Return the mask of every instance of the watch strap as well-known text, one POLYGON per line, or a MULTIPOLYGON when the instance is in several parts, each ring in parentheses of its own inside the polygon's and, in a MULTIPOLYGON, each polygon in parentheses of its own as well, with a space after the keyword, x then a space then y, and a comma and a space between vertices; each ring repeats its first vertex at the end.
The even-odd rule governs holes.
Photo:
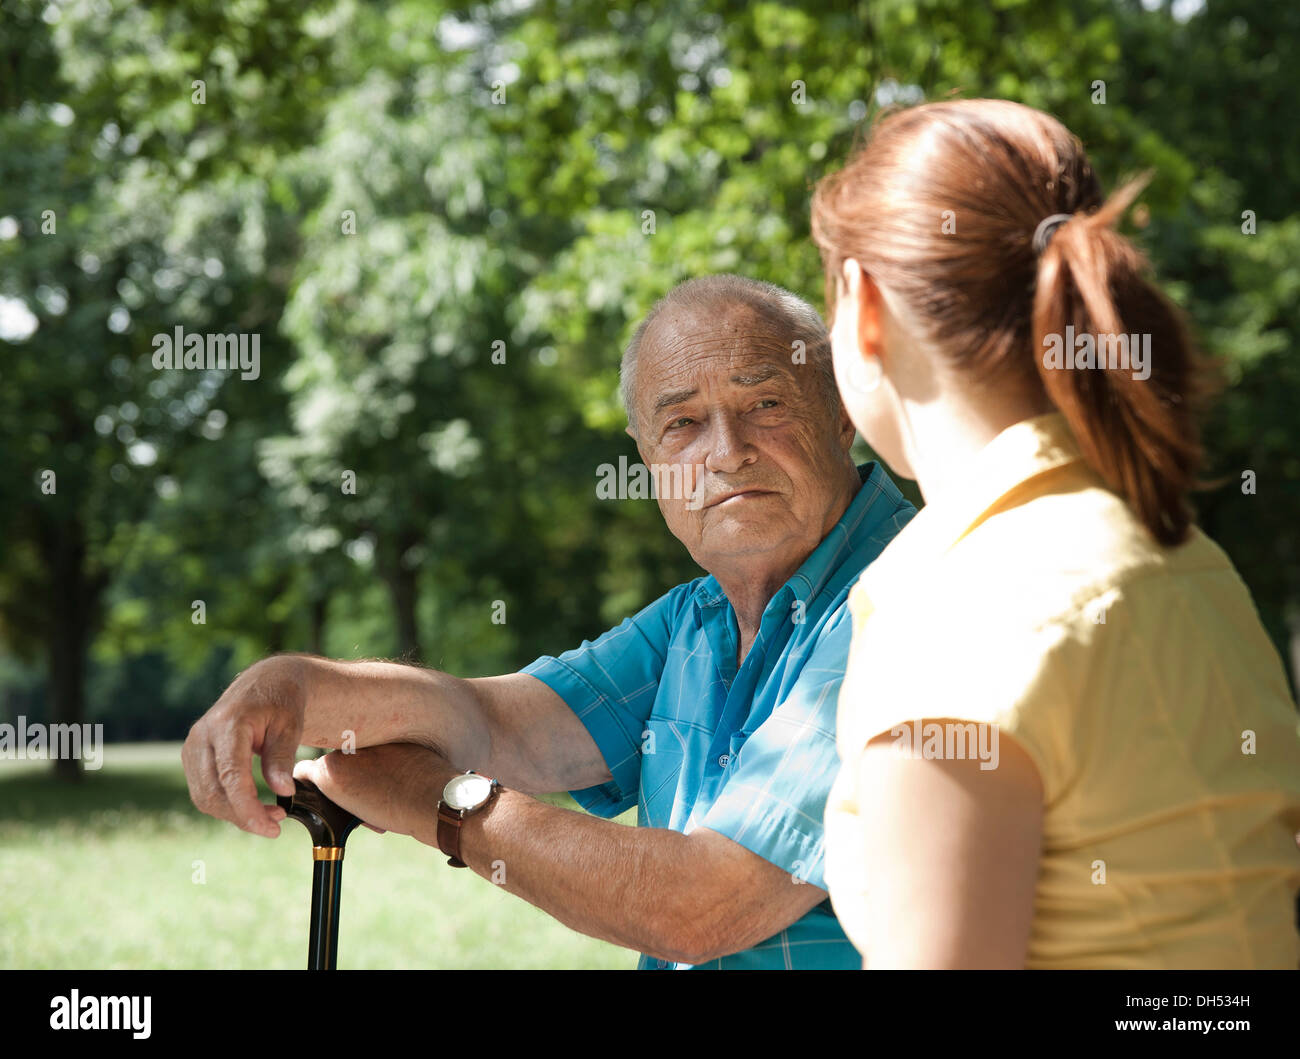
POLYGON ((440 850, 449 857, 448 864, 453 867, 468 867, 459 855, 460 828, 463 820, 462 810, 453 810, 441 801, 438 808, 437 839, 440 850))

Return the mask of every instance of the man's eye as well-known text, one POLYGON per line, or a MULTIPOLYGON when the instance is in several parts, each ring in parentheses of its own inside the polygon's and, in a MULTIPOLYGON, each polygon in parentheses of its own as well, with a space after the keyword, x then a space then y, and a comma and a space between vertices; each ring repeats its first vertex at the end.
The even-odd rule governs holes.
POLYGON ((761 400, 756 404, 756 408, 764 409, 769 408, 778 407, 781 403, 776 399, 771 398, 761 400))
POLYGON ((693 420, 689 417, 682 417, 673 421, 668 424, 668 429, 676 429, 690 424, 693 420))

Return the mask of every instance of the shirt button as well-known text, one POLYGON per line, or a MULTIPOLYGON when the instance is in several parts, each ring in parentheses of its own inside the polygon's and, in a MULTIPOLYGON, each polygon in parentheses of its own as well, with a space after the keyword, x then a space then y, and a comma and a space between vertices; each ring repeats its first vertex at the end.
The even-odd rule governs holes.
POLYGON ((717 761, 718 764, 721 768, 726 769, 730 760, 730 755, 725 753, 720 755, 717 761))

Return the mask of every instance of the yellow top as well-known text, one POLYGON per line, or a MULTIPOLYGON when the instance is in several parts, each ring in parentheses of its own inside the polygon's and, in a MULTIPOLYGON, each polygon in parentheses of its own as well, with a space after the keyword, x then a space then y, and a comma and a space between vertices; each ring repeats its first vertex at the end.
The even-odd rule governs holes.
POLYGON ((826 877, 834 908, 851 940, 865 953, 865 885, 854 776, 866 743, 907 721, 948 718, 981 722, 1023 747, 1037 766, 1044 790, 1043 847, 1027 961, 1028 967, 1147 968, 1296 968, 1300 961, 1294 900, 1300 884, 1300 727, 1279 658, 1262 627, 1248 591, 1222 550, 1197 529, 1182 547, 1163 549, 1082 459, 1063 415, 1050 414, 1015 424, 988 444, 954 493, 926 506, 862 575, 849 596, 854 634, 838 708, 837 745, 843 764, 826 808, 826 877))

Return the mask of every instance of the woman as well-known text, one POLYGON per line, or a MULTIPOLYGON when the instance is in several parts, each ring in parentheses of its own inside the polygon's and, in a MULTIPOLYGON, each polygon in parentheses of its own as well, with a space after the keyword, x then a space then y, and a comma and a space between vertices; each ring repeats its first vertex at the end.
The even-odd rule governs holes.
POLYGON ((836 374, 846 406, 863 437, 897 473, 917 480, 927 505, 861 577, 850 597, 855 635, 839 704, 840 773, 826 809, 827 878, 836 913, 869 967, 1292 967, 1300 963, 1295 900, 1300 883, 1300 732, 1284 673, 1245 587, 1224 553, 1192 524, 1187 499, 1201 456, 1193 412, 1206 388, 1179 314, 1144 277, 1142 256, 1111 227, 1138 190, 1131 185, 1106 203, 1079 141, 1049 115, 1007 101, 973 100, 920 105, 885 118, 849 165, 816 188, 811 221, 826 269, 836 374))

